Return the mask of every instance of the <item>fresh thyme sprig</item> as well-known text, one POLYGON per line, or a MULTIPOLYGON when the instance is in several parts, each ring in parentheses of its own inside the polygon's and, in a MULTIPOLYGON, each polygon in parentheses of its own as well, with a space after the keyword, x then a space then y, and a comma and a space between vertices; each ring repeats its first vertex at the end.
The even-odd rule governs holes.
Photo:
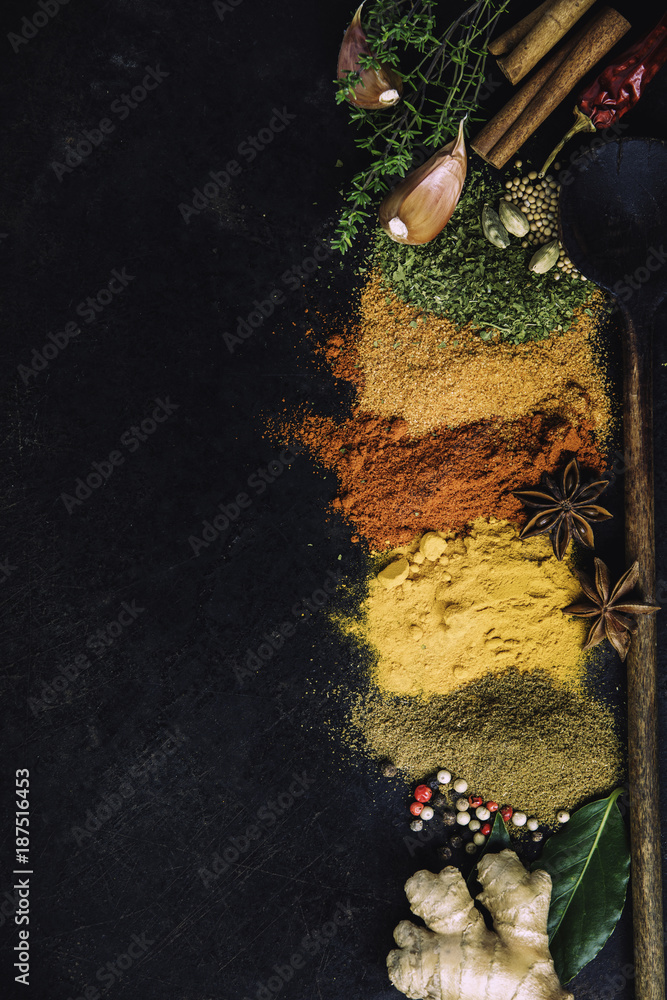
MULTIPOLYGON (((480 121, 478 102, 483 83, 487 55, 486 44, 501 13, 508 8, 510 0, 474 0, 438 35, 434 0, 375 0, 364 5, 363 26, 373 55, 359 59, 363 68, 389 64, 403 76, 403 100, 388 111, 371 112, 355 107, 350 107, 350 121, 366 133, 355 140, 357 147, 368 151, 371 159, 367 167, 352 177, 332 246, 343 253, 350 247, 361 226, 371 218, 370 206, 375 197, 389 190, 388 178, 401 177, 454 137, 461 117, 468 114, 468 124, 480 121)), ((340 104, 358 81, 360 74, 349 74, 344 81, 338 81, 336 99, 340 104)))

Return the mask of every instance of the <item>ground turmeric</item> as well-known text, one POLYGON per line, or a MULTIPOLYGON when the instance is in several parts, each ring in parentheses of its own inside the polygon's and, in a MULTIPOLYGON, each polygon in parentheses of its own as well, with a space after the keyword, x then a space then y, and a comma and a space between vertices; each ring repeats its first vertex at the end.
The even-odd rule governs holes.
POLYGON ((566 562, 557 562, 548 539, 542 536, 521 541, 513 524, 493 519, 475 521, 464 538, 451 532, 431 532, 390 553, 389 563, 371 582, 361 619, 341 621, 346 630, 355 632, 374 648, 376 658, 373 679, 381 690, 402 695, 445 694, 486 674, 516 666, 519 670, 544 669, 557 681, 577 681, 583 677, 585 667, 581 652, 587 627, 581 621, 563 616, 561 608, 578 598, 580 586, 566 562))

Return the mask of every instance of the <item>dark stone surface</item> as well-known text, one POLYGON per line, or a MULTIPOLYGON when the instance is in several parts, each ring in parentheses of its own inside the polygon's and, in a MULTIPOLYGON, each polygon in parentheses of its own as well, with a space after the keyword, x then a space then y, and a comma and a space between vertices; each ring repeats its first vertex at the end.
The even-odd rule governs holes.
MULTIPOLYGON (((282 5, 245 0, 218 16, 212 3, 111 0, 103 5, 66 4, 17 51, 5 40, 1 212, 4 316, 2 345, 5 664, 3 790, 9 797, 17 768, 29 768, 31 785, 31 995, 58 1000, 85 995, 170 1000, 396 997, 384 967, 394 925, 407 914, 402 883, 420 865, 440 866, 435 845, 411 855, 404 842, 405 786, 346 749, 341 734, 349 700, 364 682, 360 652, 319 614, 302 617, 303 604, 333 575, 362 580, 366 557, 345 526, 325 513, 336 482, 299 455, 262 489, 261 477, 282 450, 261 437, 267 414, 308 400, 322 411, 340 412, 345 403, 304 339, 314 309, 348 311, 356 258, 330 256, 302 286, 287 274, 333 233, 340 189, 359 161, 345 111, 331 100, 337 48, 350 10, 342 3, 282 5), (232 355, 221 337, 276 290, 286 299, 232 355), (241 170, 208 207, 184 220, 180 207, 234 158, 241 170), (114 129, 60 180, 51 165, 106 118, 114 129), (242 491, 251 501, 196 556, 190 540, 242 491), (241 676, 238 667, 284 622, 294 630, 255 674, 241 676), (81 328, 39 371, 23 377, 22 369, 72 321, 81 328), (90 323, 84 300, 106 287, 113 270, 131 276, 90 323), (244 142, 276 121, 276 109, 293 117, 252 160, 244 142), (118 102, 145 78, 148 66, 167 75, 133 108, 118 102), (97 467, 105 480, 80 502, 62 500, 97 467), (288 974, 296 952, 303 964, 288 974)), ((630 921, 627 911, 611 940, 575 983, 578 1000, 632 997, 630 921)), ((667 600, 665 345, 657 337, 655 373, 658 597, 667 600)), ((627 122, 627 134, 664 137, 665 71, 627 122)), ((567 101, 521 156, 536 161, 571 124, 567 101)), ((2 975, 12 996, 15 934, 10 905, 2 909, 2 975)), ((12 797, 3 813, 4 890, 12 892, 12 797)), ((600 527, 600 551, 620 566, 622 538, 619 522, 600 527)), ((605 694, 623 716, 623 669, 609 658, 605 694)), ((40 8, 16 3, 3 11, 5 37, 40 8)), ((661 618, 661 726, 667 710, 664 645, 667 622, 661 618)), ((608 501, 621 510, 622 474, 608 501)), ((662 788, 667 786, 667 755, 662 735, 662 788)))

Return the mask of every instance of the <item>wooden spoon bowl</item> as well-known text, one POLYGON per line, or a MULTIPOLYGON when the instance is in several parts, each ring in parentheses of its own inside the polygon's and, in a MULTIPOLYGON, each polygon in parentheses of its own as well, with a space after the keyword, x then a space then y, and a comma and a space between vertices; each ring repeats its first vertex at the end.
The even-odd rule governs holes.
MULTIPOLYGON (((655 579, 652 417, 652 336, 656 313, 667 294, 667 145, 661 140, 628 138, 607 143, 578 160, 572 182, 560 190, 559 235, 568 256, 585 277, 613 293, 624 315, 627 328, 623 337, 624 395, 625 550, 627 564, 639 560, 639 586, 644 600, 653 602, 655 579)), ((628 750, 630 793, 631 875, 635 956, 635 1000, 665 1000, 657 738, 657 636, 655 615, 642 615, 627 658, 628 750)))

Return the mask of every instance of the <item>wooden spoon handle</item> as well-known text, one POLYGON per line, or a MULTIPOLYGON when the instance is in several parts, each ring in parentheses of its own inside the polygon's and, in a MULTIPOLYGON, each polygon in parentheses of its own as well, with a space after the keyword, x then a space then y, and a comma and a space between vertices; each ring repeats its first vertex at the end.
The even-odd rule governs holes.
MULTIPOLYGON (((665 984, 661 872, 657 728, 657 623, 654 615, 639 615, 638 632, 633 636, 627 659, 628 739, 630 802, 631 870, 636 1000, 665 1000, 665 984)), ((625 538, 627 564, 639 560, 639 590, 643 600, 654 601, 655 569, 652 410, 652 362, 651 319, 638 309, 632 316, 626 313, 627 329, 624 341, 625 538)))

